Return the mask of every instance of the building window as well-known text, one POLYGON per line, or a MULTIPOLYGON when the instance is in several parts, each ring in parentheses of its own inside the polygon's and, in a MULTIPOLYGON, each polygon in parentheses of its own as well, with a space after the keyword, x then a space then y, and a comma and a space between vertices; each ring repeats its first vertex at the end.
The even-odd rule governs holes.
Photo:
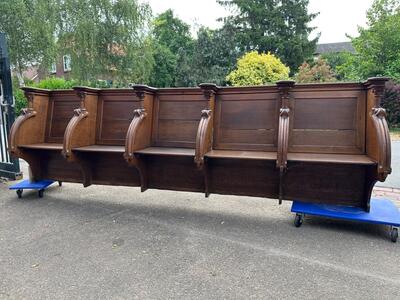
POLYGON ((52 63, 50 70, 51 75, 52 74, 55 74, 57 70, 56 69, 57 65, 56 67, 56 63, 52 63))
POLYGON ((64 72, 68 72, 71 71, 71 59, 70 55, 64 55, 63 58, 63 66, 64 72))

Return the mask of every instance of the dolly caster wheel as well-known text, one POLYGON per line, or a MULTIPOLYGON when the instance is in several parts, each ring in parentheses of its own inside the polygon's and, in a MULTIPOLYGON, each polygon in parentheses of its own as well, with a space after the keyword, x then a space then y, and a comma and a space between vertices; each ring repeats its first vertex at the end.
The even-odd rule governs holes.
POLYGON ((390 232, 391 237, 391 241, 394 243, 396 243, 398 238, 398 229, 397 227, 393 227, 391 230, 391 234, 390 232))
POLYGON ((296 214, 294 221, 295 228, 296 226, 297 228, 301 226, 303 223, 303 218, 304 218, 302 214, 296 214))
POLYGON ((18 198, 22 198, 23 189, 22 191, 22 189, 18 189, 16 192, 16 193, 18 197, 18 198))
POLYGON ((41 198, 43 197, 44 193, 44 189, 40 189, 38 192, 38 197, 41 198))
POLYGON ((58 184, 61 188, 62 184, 62 181, 58 181, 58 184))

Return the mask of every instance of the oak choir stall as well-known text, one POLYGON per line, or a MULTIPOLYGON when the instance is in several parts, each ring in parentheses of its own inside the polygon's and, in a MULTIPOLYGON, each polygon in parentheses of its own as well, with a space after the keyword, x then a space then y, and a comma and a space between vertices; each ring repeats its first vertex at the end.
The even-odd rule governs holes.
POLYGON ((108 185, 137 186, 143 191, 150 189, 160 189, 220 194, 251 196, 360 207, 368 211, 373 186, 378 181, 384 181, 391 171, 390 164, 391 158, 390 139, 384 111, 380 106, 386 78, 372 78, 363 83, 296 84, 292 81, 282 81, 270 86, 244 87, 218 87, 212 84, 202 84, 197 88, 169 88, 157 89, 142 85, 133 85, 131 89, 98 89, 79 87, 69 90, 52 91, 32 88, 24 88, 29 105, 15 121, 10 134, 10 154, 28 161, 33 181, 44 179, 81 183, 86 187, 93 184, 108 185))

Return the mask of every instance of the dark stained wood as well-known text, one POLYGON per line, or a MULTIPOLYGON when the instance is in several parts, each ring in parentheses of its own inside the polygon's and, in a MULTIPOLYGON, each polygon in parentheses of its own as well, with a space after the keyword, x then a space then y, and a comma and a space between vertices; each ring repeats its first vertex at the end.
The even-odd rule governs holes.
POLYGON ((86 146, 72 149, 73 151, 88 152, 96 152, 115 153, 124 153, 125 149, 123 146, 102 145, 89 145, 91 146, 86 146))
POLYGON ((340 164, 352 164, 367 165, 376 164, 373 160, 366 155, 337 154, 313 153, 288 153, 288 161, 292 161, 315 162, 327 163, 340 164))
POLYGON ((135 154, 153 155, 168 156, 185 156, 194 157, 195 153, 195 149, 181 148, 160 147, 150 147, 140 150, 136 151, 135 154))
POLYGON ((252 151, 229 150, 213 150, 205 154, 206 157, 215 158, 235 159, 254 160, 271 160, 276 161, 277 157, 277 153, 275 152, 252 151))
POLYGON ((9 139, 9 150, 12 155, 26 160, 31 166, 33 180, 48 179, 82 183, 85 187, 93 184, 139 186, 143 192, 149 188, 183 191, 202 192, 207 196, 213 193, 234 195, 253 196, 318 203, 338 204, 361 207, 368 211, 372 189, 377 181, 384 181, 391 171, 391 155, 390 140, 385 111, 379 106, 387 78, 372 78, 363 83, 296 84, 292 81, 280 81, 274 85, 254 87, 218 87, 212 84, 203 84, 196 88, 173 88, 157 89, 142 85, 134 85, 129 89, 96 89, 77 87, 72 90, 54 91, 25 88, 28 106, 16 120, 12 127, 9 139))
POLYGON ((21 148, 28 149, 35 149, 50 150, 54 150, 61 151, 63 146, 62 144, 58 143, 37 143, 39 144, 34 144, 22 145, 18 146, 21 148))

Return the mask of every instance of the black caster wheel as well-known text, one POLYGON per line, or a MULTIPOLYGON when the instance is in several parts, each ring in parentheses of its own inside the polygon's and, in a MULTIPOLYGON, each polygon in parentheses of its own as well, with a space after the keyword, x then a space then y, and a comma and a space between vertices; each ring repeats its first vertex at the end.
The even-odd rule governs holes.
POLYGON ((44 189, 40 189, 38 192, 38 197, 41 198, 43 197, 44 193, 44 189))
POLYGON ((398 228, 395 227, 391 229, 391 241, 394 243, 396 243, 398 238, 398 228))
POLYGON ((295 228, 296 226, 297 228, 301 226, 303 222, 303 215, 299 214, 296 214, 294 221, 295 228))
POLYGON ((62 181, 58 181, 58 184, 61 188, 62 184, 62 181))
POLYGON ((18 198, 22 198, 22 196, 23 190, 21 189, 19 189, 16 191, 18 198))

